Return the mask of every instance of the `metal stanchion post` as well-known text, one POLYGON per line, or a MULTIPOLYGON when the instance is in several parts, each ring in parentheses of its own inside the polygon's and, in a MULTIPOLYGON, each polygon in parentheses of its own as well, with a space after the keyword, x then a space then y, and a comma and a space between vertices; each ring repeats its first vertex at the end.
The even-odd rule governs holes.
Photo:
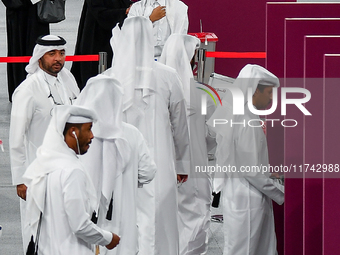
POLYGON ((199 48, 197 52, 198 61, 197 68, 197 78, 198 82, 204 83, 204 72, 205 68, 206 54, 206 49, 200 48, 199 48))
POLYGON ((103 72, 107 69, 107 52, 99 52, 99 61, 98 72, 99 74, 103 72))

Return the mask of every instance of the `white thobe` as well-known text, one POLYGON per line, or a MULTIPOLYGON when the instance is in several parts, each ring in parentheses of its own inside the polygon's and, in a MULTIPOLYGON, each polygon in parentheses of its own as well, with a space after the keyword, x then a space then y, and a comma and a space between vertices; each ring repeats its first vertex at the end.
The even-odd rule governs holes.
MULTIPOLYGON (((246 254, 253 255, 276 255, 276 240, 274 220, 272 205, 272 200, 281 205, 284 201, 284 187, 277 182, 269 178, 269 173, 264 174, 260 173, 235 173, 239 177, 233 176, 225 179, 225 184, 222 191, 224 224, 224 236, 225 242, 224 255, 242 255, 246 254)), ((252 119, 259 119, 259 117, 250 112, 247 106, 244 116, 238 116, 234 122, 241 123, 245 120, 245 127, 241 124, 234 124, 232 128, 234 129, 234 148, 229 148, 235 152, 235 165, 239 170, 241 166, 269 166, 268 154, 266 138, 261 127, 251 127, 247 125, 248 121, 252 119)), ((251 125, 255 126, 256 122, 252 120, 251 125)), ((227 166, 229 162, 225 162, 227 166)))
POLYGON ((93 212, 91 211, 88 196, 84 190, 86 183, 86 176, 82 169, 59 169, 47 175, 45 208, 42 220, 39 241, 39 249, 38 253, 42 255, 52 255, 73 254, 92 255, 91 243, 95 243, 101 245, 108 245, 112 239, 112 233, 101 229, 90 220, 93 212))
POLYGON ((135 95, 133 105, 124 112, 125 120, 139 129, 146 140, 157 167, 157 173, 153 181, 142 189, 138 189, 137 200, 137 224, 140 232, 139 245, 139 255, 177 255, 179 247, 179 236, 177 222, 178 211, 177 200, 177 181, 176 174, 187 174, 190 162, 189 149, 189 141, 186 114, 186 107, 180 81, 174 69, 168 67, 155 61, 153 71, 153 82, 156 91, 144 99, 142 89, 135 89, 135 95))
POLYGON ((102 246, 101 254, 114 254, 134 255, 138 253, 138 242, 137 213, 137 187, 143 188, 143 184, 147 184, 154 178, 156 171, 156 166, 153 160, 150 156, 150 152, 142 135, 135 127, 129 124, 123 123, 123 134, 122 138, 126 140, 130 146, 129 161, 125 168, 117 177, 115 181, 115 186, 113 190, 113 201, 112 220, 106 220, 107 213, 103 204, 100 206, 98 224, 101 227, 120 236, 121 237, 119 245, 114 250, 108 250, 102 246))
POLYGON ((208 164, 207 139, 214 141, 214 139, 210 138, 207 133, 206 122, 211 116, 216 108, 212 100, 208 100, 206 116, 201 114, 201 95, 206 93, 196 88, 199 84, 194 82, 191 86, 190 99, 190 105, 187 112, 189 125, 191 156, 192 162, 190 175, 187 182, 182 185, 178 189, 179 223, 180 247, 180 255, 194 255, 205 254, 208 248, 208 234, 210 223, 210 208, 212 200, 212 189, 211 176, 209 172, 196 172, 197 167, 203 170, 208 164))
POLYGON ((175 68, 181 79, 187 107, 187 117, 189 129, 192 165, 188 181, 178 188, 179 224, 180 248, 180 255, 187 255, 192 254, 197 255, 206 253, 208 246, 208 232, 210 220, 210 208, 212 193, 211 177, 209 173, 205 172, 195 172, 196 167, 203 169, 208 165, 207 150, 207 141, 206 122, 214 112, 215 106, 211 99, 208 102, 206 115, 201 115, 202 102, 201 97, 208 95, 200 89, 203 86, 194 81, 190 61, 194 55, 195 49, 199 47, 200 43, 199 39, 188 35, 174 34, 168 38, 159 61, 171 67, 175 68))
POLYGON ((51 110, 55 105, 53 100, 54 98, 50 96, 51 92, 49 86, 55 86, 58 92, 62 102, 56 103, 70 104, 76 97, 79 93, 79 89, 75 80, 71 73, 65 68, 55 77, 48 74, 39 68, 38 71, 30 76, 20 84, 13 94, 13 100, 11 114, 10 137, 10 150, 12 177, 13 185, 23 184, 22 177, 27 167, 36 157, 36 150, 41 145, 51 117, 51 110), (57 78, 59 82, 56 83, 57 78))
MULTIPOLYGON (((79 93, 79 89, 73 75, 67 69, 63 68, 56 77, 50 75, 38 68, 37 72, 31 75, 18 86, 14 92, 11 114, 10 131, 9 136, 12 179, 13 186, 24 183, 22 176, 27 168, 33 161, 36 157, 37 148, 41 145, 46 131, 51 118, 51 111, 55 105, 52 97, 50 96, 51 92, 49 86, 54 86, 58 78, 58 83, 56 89, 58 92, 63 104, 70 104, 76 97, 79 93)), ((24 220, 23 217, 25 214, 25 201, 20 198, 21 221, 23 225, 24 220)))
MULTIPOLYGON (((155 41, 154 44, 154 56, 158 58, 161 54, 166 41, 171 34, 176 33, 182 34, 186 34, 188 30, 188 26, 187 7, 183 2, 179 1, 174 1, 176 14, 173 22, 175 26, 171 27, 169 20, 165 17, 157 21, 153 22, 153 33, 155 41)), ((147 18, 151 15, 153 9, 159 6, 166 6, 166 0, 158 0, 160 1, 155 1, 151 4, 147 3, 148 4, 143 5, 145 1, 140 1, 133 4, 129 12, 128 17, 137 16, 143 16, 147 18)))

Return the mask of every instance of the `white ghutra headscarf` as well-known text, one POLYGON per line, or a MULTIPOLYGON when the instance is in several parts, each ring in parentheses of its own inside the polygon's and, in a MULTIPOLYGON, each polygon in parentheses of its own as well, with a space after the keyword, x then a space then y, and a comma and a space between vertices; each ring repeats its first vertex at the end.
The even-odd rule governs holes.
POLYGON ((46 53, 53 50, 66 50, 66 41, 61 37, 53 35, 47 35, 40 38, 38 38, 37 43, 34 48, 32 57, 31 57, 28 65, 27 65, 25 69, 29 76, 37 71, 39 64, 38 60, 46 53))
POLYGON ((195 51, 200 45, 200 40, 196 37, 188 35, 180 34, 172 34, 168 39, 163 49, 159 62, 171 67, 176 70, 180 78, 182 83, 182 87, 184 95, 187 105, 187 109, 191 108, 190 107, 190 80, 194 78, 193 73, 190 62, 194 55, 195 51))
MULTIPOLYGON (((92 143, 92 148, 82 157, 82 161, 90 175, 97 189, 97 194, 98 198, 104 196, 106 209, 108 208, 115 185, 115 180, 123 171, 130 158, 130 148, 127 142, 123 137, 122 122, 122 110, 123 90, 119 82, 115 79, 106 75, 100 74, 89 80, 75 102, 75 105, 80 105, 92 109, 96 112, 98 119, 93 126, 92 130, 95 137, 92 143)), ((96 208, 100 206, 98 204, 96 208)))

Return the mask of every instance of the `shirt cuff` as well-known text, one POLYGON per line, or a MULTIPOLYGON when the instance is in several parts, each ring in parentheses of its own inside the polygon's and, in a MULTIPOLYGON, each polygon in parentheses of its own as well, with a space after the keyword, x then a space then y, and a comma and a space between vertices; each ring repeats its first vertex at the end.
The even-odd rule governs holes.
POLYGON ((98 244, 102 246, 105 246, 111 243, 113 236, 111 232, 105 230, 101 230, 103 231, 103 238, 98 244))
POLYGON ((25 179, 23 177, 24 174, 26 169, 24 168, 26 167, 12 167, 12 172, 11 170, 12 176, 12 184, 15 185, 23 184, 25 181, 25 179))

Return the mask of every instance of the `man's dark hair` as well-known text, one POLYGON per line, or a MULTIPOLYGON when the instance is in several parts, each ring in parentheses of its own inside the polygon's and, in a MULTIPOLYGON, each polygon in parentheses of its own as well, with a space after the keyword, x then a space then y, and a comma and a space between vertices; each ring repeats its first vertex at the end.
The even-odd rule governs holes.
POLYGON ((262 93, 267 86, 265 85, 258 84, 257 89, 262 93))
POLYGON ((76 123, 78 124, 72 123, 66 123, 65 126, 63 133, 64 137, 65 136, 67 132, 71 127, 75 127, 79 129, 80 131, 83 124, 84 123, 76 123))

